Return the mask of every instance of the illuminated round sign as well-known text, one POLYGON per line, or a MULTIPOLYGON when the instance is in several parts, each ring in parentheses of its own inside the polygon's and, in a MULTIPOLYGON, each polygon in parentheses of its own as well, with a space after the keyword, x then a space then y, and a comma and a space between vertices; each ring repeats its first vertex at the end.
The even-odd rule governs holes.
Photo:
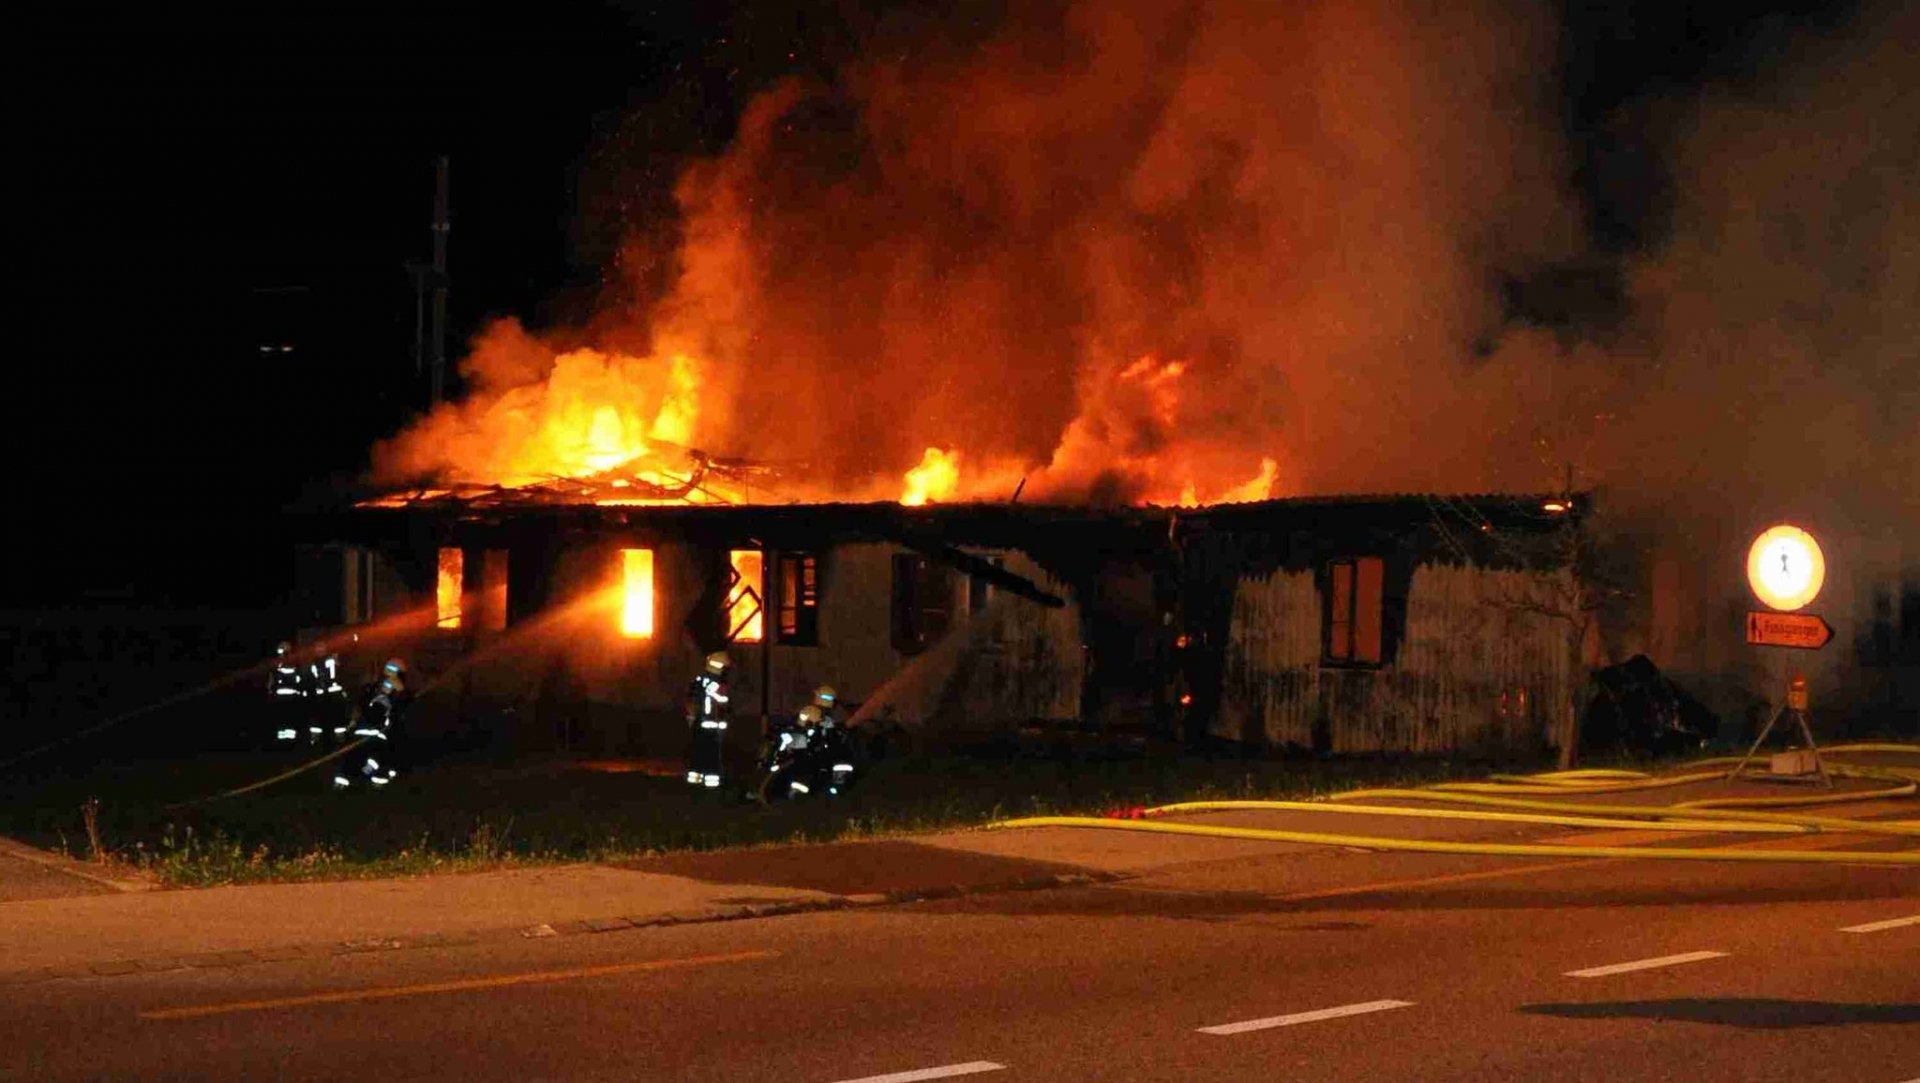
POLYGON ((1756 596, 1771 608, 1784 611, 1798 610, 1812 601, 1823 586, 1825 569, 1823 554, 1812 536, 1798 527, 1783 524, 1769 528, 1758 536, 1750 549, 1747 563, 1749 582, 1756 596))

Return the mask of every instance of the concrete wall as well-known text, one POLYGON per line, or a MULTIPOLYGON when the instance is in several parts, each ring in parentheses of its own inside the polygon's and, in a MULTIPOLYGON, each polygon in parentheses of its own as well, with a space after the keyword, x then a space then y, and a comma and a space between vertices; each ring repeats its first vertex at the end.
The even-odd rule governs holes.
POLYGON ((1380 668, 1342 668, 1322 665, 1322 601, 1311 572, 1280 573, 1240 582, 1234 595, 1221 710, 1214 727, 1216 735, 1252 743, 1292 744, 1334 752, 1535 749, 1568 700, 1572 659, 1567 624, 1528 610, 1566 587, 1565 573, 1534 573, 1436 565, 1416 566, 1407 592, 1405 637, 1391 661, 1380 668))

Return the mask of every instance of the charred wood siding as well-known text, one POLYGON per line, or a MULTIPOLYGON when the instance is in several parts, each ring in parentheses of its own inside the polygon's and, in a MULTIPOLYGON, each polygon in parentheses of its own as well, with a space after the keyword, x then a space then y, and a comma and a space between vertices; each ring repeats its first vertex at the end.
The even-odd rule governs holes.
MULTIPOLYGON (((713 588, 724 550, 679 539, 586 537, 514 549, 508 591, 518 603, 506 630, 488 632, 473 620, 452 631, 419 619, 383 651, 404 655, 440 679, 432 715, 487 716, 512 745, 677 756, 684 748, 683 696, 707 649, 703 611, 719 604, 713 588), (655 632, 649 639, 621 635, 621 549, 650 548, 654 554, 655 632)), ((726 647, 734 662, 734 727, 729 740, 746 750, 757 740, 763 702, 776 718, 794 713, 821 683, 832 684, 851 708, 881 694, 886 705, 878 717, 908 724, 981 728, 1078 714, 1083 660, 1078 607, 1047 607, 953 573, 955 624, 945 640, 911 658, 895 649, 889 623, 897 545, 853 543, 811 550, 819 559, 818 645, 735 643, 726 647), (762 651, 770 649, 764 698, 762 651)), ((381 563, 392 609, 431 610, 433 585, 418 569, 409 581, 398 569, 429 565, 434 545, 391 551, 381 563)), ((1024 553, 992 551, 1007 569, 1064 596, 1067 589, 1024 553)))
POLYGON ((1415 567, 1405 594, 1403 640, 1389 663, 1377 669, 1323 665, 1323 589, 1309 572, 1281 572, 1241 581, 1234 594, 1221 707, 1214 733, 1250 743, 1289 744, 1337 753, 1383 751, 1421 752, 1518 750, 1538 747, 1553 716, 1567 702, 1572 658, 1566 622, 1541 612, 1539 601, 1567 571, 1492 570, 1468 565, 1425 564, 1415 567))
MULTIPOLYGON (((1079 618, 1076 607, 1049 608, 994 590, 982 610, 970 610, 969 579, 956 573, 949 581, 956 616, 945 640, 913 656, 901 653, 891 640, 894 558, 903 551, 889 544, 836 546, 823 558, 819 647, 774 646, 772 703, 775 713, 789 713, 805 702, 816 685, 831 682, 848 704, 859 705, 878 695, 882 698, 879 717, 914 725, 933 724, 970 728, 1041 718, 1070 718, 1077 712, 1080 686, 1079 618)), ((1060 594, 1065 589, 1022 553, 1002 554, 1007 569, 1060 594)))
MULTIPOLYGON (((958 645, 962 656, 956 675, 929 720, 937 724, 959 729, 979 729, 1007 723, 1071 719, 1079 716, 1086 653, 1082 645, 1079 606, 1073 603, 1061 608, 1044 607, 1013 595, 994 590, 979 609, 969 607, 965 621, 953 634, 966 637, 958 645)), ((1008 570, 1039 583, 1045 589, 1066 597, 1068 589, 1024 555, 1014 552, 1004 557, 1008 570)), ((960 584, 964 597, 968 585, 960 584)))

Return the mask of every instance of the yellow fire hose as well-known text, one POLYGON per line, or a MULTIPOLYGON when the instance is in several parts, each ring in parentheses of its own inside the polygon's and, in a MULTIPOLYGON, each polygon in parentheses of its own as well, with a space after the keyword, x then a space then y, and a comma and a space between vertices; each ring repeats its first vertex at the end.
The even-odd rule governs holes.
POLYGON ((302 773, 343 755, 371 739, 367 737, 361 737, 329 752, 322 756, 267 779, 203 798, 164 806, 170 810, 219 800, 255 791, 302 773))
POLYGON ((1588 794, 1620 793, 1672 787, 1725 778, 1725 772, 1713 771, 1665 777, 1587 784, 1568 782, 1537 784, 1530 781, 1499 781, 1442 783, 1427 787, 1438 792, 1481 793, 1518 793, 1543 795, 1574 792, 1588 794))
MULTIPOLYGON (((1897 783, 1880 789, 1810 797, 1723 798, 1663 806, 1623 806, 1536 799, 1640 791, 1723 779, 1726 773, 1698 768, 1735 761, 1725 757, 1689 763, 1685 774, 1658 776, 1616 768, 1549 772, 1523 776, 1495 776, 1483 783, 1443 783, 1416 789, 1372 789, 1336 795, 1325 801, 1195 801, 1145 808, 1141 815, 1155 817, 1190 812, 1258 809, 1629 828, 1707 833, 1788 834, 1827 833, 1920 837, 1920 823, 1860 820, 1795 813, 1768 813, 1759 809, 1909 797, 1920 791, 1920 773, 1893 766, 1828 765, 1837 776, 1897 783), (1449 809, 1415 809, 1350 803, 1367 798, 1409 800, 1517 810, 1508 812, 1449 809)), ((1057 826, 1338 846, 1371 850, 1489 856, 1561 857, 1904 866, 1920 866, 1920 852, 1886 852, 1557 845, 1525 843, 1455 842, 1079 816, 1041 816, 994 822, 990 829, 1057 826)), ((1823 749, 1827 754, 1857 752, 1920 754, 1920 745, 1860 743, 1823 749)))
POLYGON ((1492 856, 1626 858, 1794 863, 1856 864, 1920 866, 1920 853, 1875 853, 1820 851, 1695 849, 1612 846, 1565 846, 1540 844, 1464 843, 1131 820, 1065 816, 1046 816, 1003 821, 987 825, 991 828, 1062 826, 1301 843, 1373 850, 1492 856))
POLYGON ((1144 810, 1154 816, 1193 812, 1272 810, 1356 814, 1427 819, 1447 819, 1699 833, 1703 832, 1801 835, 1819 833, 1819 827, 1793 822, 1756 822, 1743 817, 1737 820, 1678 819, 1649 821, 1594 816, 1445 809, 1420 809, 1389 806, 1338 804, 1327 801, 1214 800, 1176 803, 1144 810))
MULTIPOLYGON (((1340 802, 1362 799, 1392 799, 1465 804, 1488 807, 1563 811, 1577 814, 1611 816, 1625 819, 1666 820, 1675 818, 1712 821, 1717 823, 1760 822, 1802 825, 1826 832, 1901 835, 1920 835, 1920 827, 1899 823, 1752 811, 1735 812, 1691 804, 1671 806, 1622 806, 1539 801, 1482 795, 1439 793, 1416 789, 1376 789, 1333 795, 1328 802, 1340 802)), ((1879 799, 1886 791, 1866 791, 1854 799, 1879 799)), ((1154 811, 1183 809, 1178 804, 1154 811)))

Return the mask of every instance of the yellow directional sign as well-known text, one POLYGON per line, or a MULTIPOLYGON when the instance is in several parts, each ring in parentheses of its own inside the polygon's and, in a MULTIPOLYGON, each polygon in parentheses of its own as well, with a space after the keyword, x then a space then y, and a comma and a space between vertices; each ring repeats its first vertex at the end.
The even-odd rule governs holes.
POLYGON ((1749 644, 1811 649, 1821 648, 1831 640, 1833 631, 1823 618, 1810 614, 1769 613, 1756 611, 1748 613, 1745 639, 1749 644))

